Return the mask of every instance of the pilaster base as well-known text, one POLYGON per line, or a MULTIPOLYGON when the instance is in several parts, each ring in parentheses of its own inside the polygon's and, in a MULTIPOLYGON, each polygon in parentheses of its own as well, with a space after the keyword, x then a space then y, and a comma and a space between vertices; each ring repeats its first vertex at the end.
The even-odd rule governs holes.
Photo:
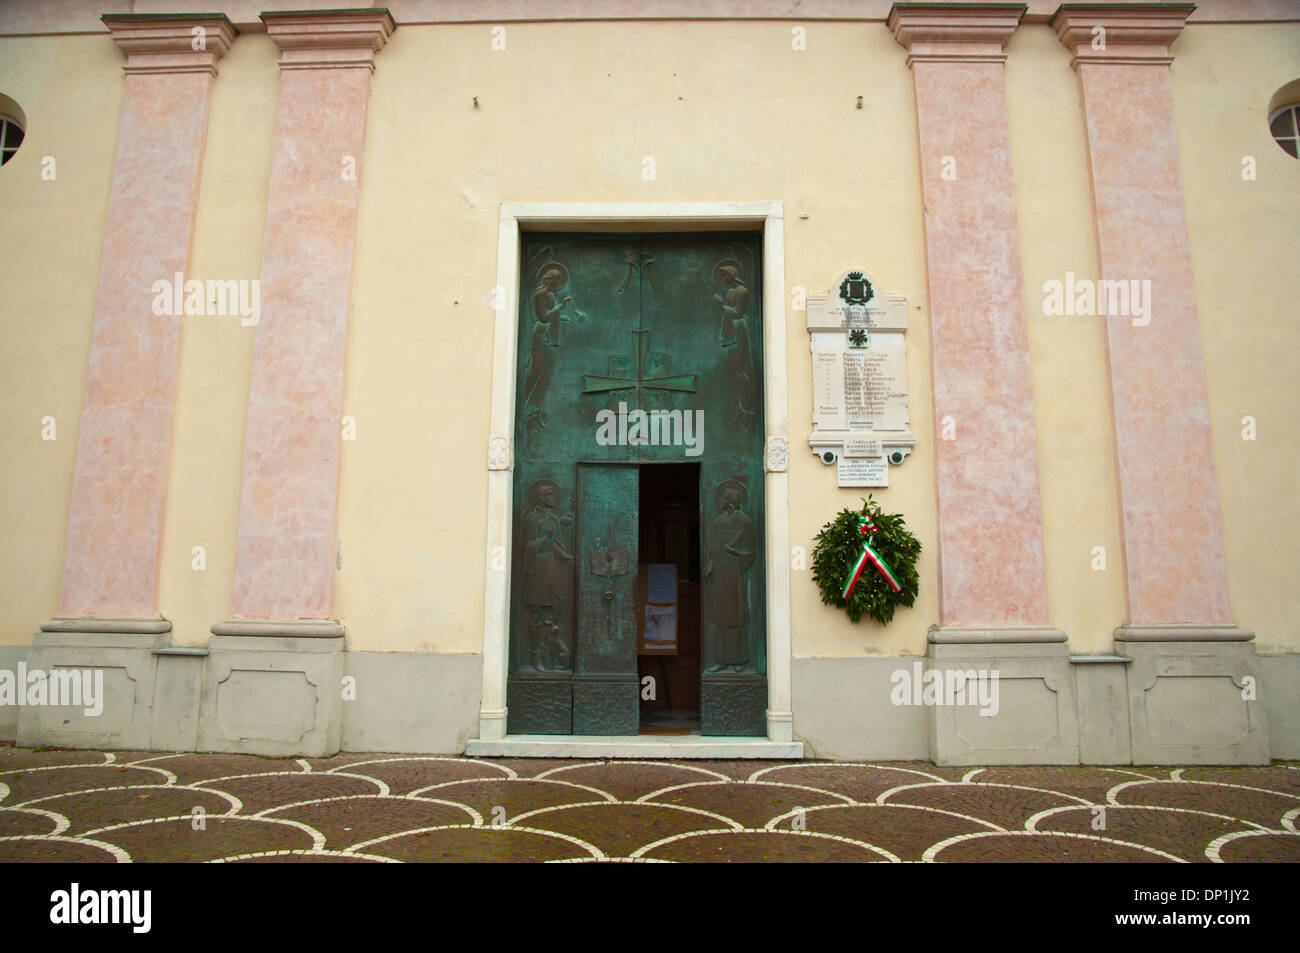
POLYGON ((1259 701, 1260 673, 1251 632, 1232 625, 1125 626, 1115 630, 1116 653, 1133 661, 1128 667, 1128 703, 1134 764, 1268 764, 1270 759, 1269 737, 1263 704, 1259 701))
MULTIPOLYGON (((204 671, 198 739, 199 750, 282 756, 328 757, 340 751, 342 727, 343 636, 240 635, 212 635, 204 671)), ((285 623, 267 623, 280 629, 285 623)))
POLYGON ((1078 764, 1079 746, 1074 684, 1065 632, 1049 628, 963 629, 934 627, 930 628, 928 658, 927 680, 944 679, 933 706, 931 726, 931 756, 937 764, 966 765, 1024 764, 1078 764), (947 690, 948 684, 964 683, 964 693, 947 690))
POLYGON ((34 638, 24 671, 27 676, 38 670, 46 674, 47 699, 52 700, 57 687, 60 699, 73 699, 72 705, 26 704, 19 709, 16 744, 26 747, 42 746, 147 749, 151 747, 158 656, 154 652, 169 645, 171 624, 165 620, 54 619, 43 624, 34 638))

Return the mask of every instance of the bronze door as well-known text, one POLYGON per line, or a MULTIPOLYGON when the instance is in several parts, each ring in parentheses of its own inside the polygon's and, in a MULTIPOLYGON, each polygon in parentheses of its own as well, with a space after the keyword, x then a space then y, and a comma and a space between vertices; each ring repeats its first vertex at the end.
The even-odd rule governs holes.
POLYGON ((651 464, 699 463, 701 603, 700 723, 702 735, 765 735, 766 681, 763 538, 761 245, 757 235, 731 234, 523 235, 516 410, 515 500, 508 730, 512 734, 637 734, 640 695, 637 671, 638 468, 651 464))

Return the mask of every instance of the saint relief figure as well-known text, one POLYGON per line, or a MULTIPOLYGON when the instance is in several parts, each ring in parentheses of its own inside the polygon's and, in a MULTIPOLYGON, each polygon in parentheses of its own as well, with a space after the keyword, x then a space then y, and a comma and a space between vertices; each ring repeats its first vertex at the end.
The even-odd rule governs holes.
POLYGON ((752 358, 749 324, 746 315, 750 292, 742 280, 740 263, 733 259, 723 259, 714 266, 714 279, 725 288, 725 297, 714 294, 713 299, 720 311, 719 344, 728 353, 726 364, 737 402, 732 412, 734 422, 743 433, 752 432, 757 419, 762 390, 752 358))
POLYGON ((535 321, 531 337, 531 347, 524 385, 524 418, 529 429, 545 428, 545 396, 555 369, 557 351, 561 344, 562 323, 569 320, 561 313, 574 300, 568 294, 557 300, 557 293, 563 290, 568 281, 568 270, 556 261, 543 266, 538 287, 533 291, 532 302, 535 321))
POLYGON ((747 498, 747 489, 738 480, 727 480, 718 485, 713 494, 719 512, 708 528, 708 556, 703 572, 708 585, 708 602, 712 641, 710 656, 712 663, 705 673, 716 674, 729 670, 736 673, 753 669, 750 659, 748 589, 745 574, 754 562, 756 553, 756 538, 752 520, 743 511, 747 498))
POLYGON ((521 545, 523 552, 522 602, 526 618, 520 665, 526 663, 538 671, 568 671, 571 660, 567 628, 572 590, 572 556, 565 544, 573 519, 571 512, 558 517, 555 511, 560 495, 560 487, 552 480, 542 479, 533 483, 528 492, 530 508, 523 518, 521 530, 521 545))

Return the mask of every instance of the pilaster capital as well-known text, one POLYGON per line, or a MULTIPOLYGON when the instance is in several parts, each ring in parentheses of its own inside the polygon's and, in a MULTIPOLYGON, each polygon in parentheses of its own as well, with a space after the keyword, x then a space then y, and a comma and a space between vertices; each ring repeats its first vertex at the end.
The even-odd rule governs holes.
POLYGON ((224 14, 179 15, 163 14, 105 14, 101 18, 115 43, 128 58, 123 71, 128 74, 216 73, 216 62, 229 50, 237 31, 224 14))
POLYGON ((1188 17, 1197 8, 1191 3, 1125 3, 1119 4, 1063 3, 1050 21, 1060 40, 1074 55, 1070 64, 1076 68, 1081 63, 1168 65, 1174 59, 1169 47, 1181 33, 1188 17))
POLYGON ((319 69, 364 68, 373 73, 375 55, 386 43, 396 28, 396 23, 386 8, 377 7, 314 12, 308 11, 265 12, 259 15, 266 26, 268 34, 281 51, 280 69, 319 69))
POLYGON ((922 3, 896 2, 891 9, 886 23, 897 42, 908 50, 908 66, 918 62, 950 62, 1005 63, 1005 46, 1028 9, 1025 3, 922 3))

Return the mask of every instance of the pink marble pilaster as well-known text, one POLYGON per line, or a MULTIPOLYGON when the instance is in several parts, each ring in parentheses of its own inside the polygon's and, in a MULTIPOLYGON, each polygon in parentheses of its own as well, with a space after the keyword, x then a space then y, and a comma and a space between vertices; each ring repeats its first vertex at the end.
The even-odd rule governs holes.
POLYGON ((127 56, 117 144, 94 309, 87 384, 81 417, 58 615, 63 618, 150 618, 158 615, 158 591, 181 317, 173 314, 154 315, 154 281, 172 279, 187 268, 216 62, 228 50, 236 32, 224 16, 103 16, 112 39, 127 56))
POLYGON ((1106 317, 1126 578, 1126 621, 1131 625, 1228 623, 1230 617, 1221 522, 1201 339, 1194 287, 1171 87, 1169 45, 1179 36, 1193 4, 1065 4, 1052 20, 1059 37, 1072 54, 1083 92, 1102 280, 1150 281, 1149 315, 1106 317))
POLYGON ((887 22, 897 41, 907 49, 916 92, 931 321, 939 541, 940 626, 999 628, 1047 625, 1041 508, 1027 334, 1004 81, 1005 46, 1026 9, 1020 4, 895 4, 887 22))
POLYGON ((261 273, 261 319, 255 331, 252 379, 246 423, 233 609, 235 620, 327 619, 332 612, 345 346, 369 84, 376 54, 390 36, 395 24, 385 11, 363 10, 262 15, 268 31, 281 50, 280 85, 261 273))

